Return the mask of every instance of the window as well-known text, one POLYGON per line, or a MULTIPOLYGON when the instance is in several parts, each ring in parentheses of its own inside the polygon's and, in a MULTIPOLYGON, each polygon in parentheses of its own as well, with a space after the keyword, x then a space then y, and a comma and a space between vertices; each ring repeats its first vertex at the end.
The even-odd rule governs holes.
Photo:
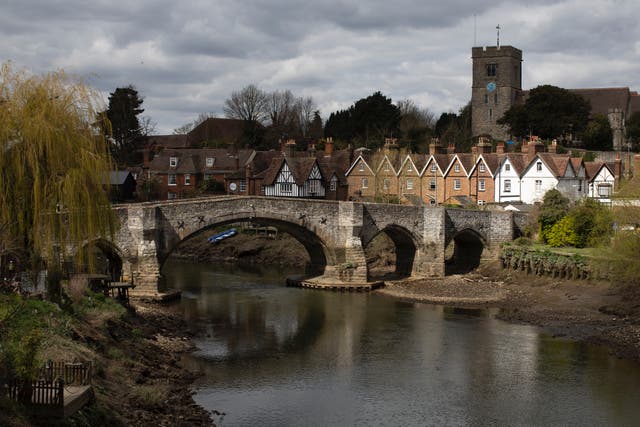
POLYGON ((535 180, 535 192, 538 193, 542 191, 542 180, 535 180))
POLYGON ((191 185, 191 175, 189 174, 184 174, 184 185, 191 185))
POLYGON ((263 195, 265 194, 265 187, 266 186, 262 185, 260 187, 260 194, 263 195))
POLYGON ((511 180, 505 180, 504 182, 504 186, 503 190, 506 194, 507 193, 511 192, 511 180))
POLYGON ((410 162, 407 166, 407 171, 410 172, 413 170, 412 167, 411 163, 410 162))
POLYGON ((488 96, 486 93, 484 96, 484 103, 487 104, 488 104, 488 96))
POLYGON ((460 179, 454 179, 454 190, 460 190, 461 188, 461 183, 460 179))
POLYGON ((214 162, 214 158, 210 157, 207 157, 206 160, 206 167, 213 167, 214 162))
POLYGON ((336 191, 337 189, 337 179, 335 176, 331 179, 330 184, 330 191, 336 191))
POLYGON ((177 194, 172 192, 168 192, 167 195, 167 199, 169 200, 173 200, 177 198, 177 194))
POLYGON ((437 165, 434 163, 432 163, 431 166, 431 172, 434 173, 437 171, 437 165))
POLYGON ((485 181, 484 179, 480 179, 478 183, 478 190, 481 191, 485 191, 485 181))
POLYGON ((244 180, 240 180, 239 183, 239 191, 242 192, 246 192, 246 181, 244 180))
POLYGON ((281 193, 288 193, 288 194, 292 193, 293 187, 294 186, 290 183, 280 183, 280 187, 281 193))
POLYGON ((493 112, 491 108, 490 108, 488 112, 488 117, 490 121, 492 120, 493 116, 493 112))
POLYGON ((368 188, 368 179, 366 178, 362 178, 361 187, 362 188, 364 189, 368 188))
POLYGON ((479 206, 484 206, 486 203, 486 201, 484 200, 478 200, 477 203, 479 206))
POLYGON ((485 172, 485 167, 484 163, 480 163, 479 166, 479 171, 481 172, 485 172))
POLYGON ((169 174, 168 177, 168 185, 173 186, 177 185, 176 176, 176 174, 169 174))
POLYGON ((390 180, 389 178, 385 178, 383 181, 383 188, 384 190, 388 190, 390 187, 390 180))
POLYGON ((204 174, 204 181, 209 181, 211 178, 211 174, 204 174))
POLYGON ((508 164, 505 164, 505 171, 510 171, 511 169, 511 168, 510 164, 506 163, 508 164))
POLYGON ((358 171, 363 172, 364 170, 364 165, 361 161, 358 166, 358 171))
POLYGON ((490 63, 486 65, 487 72, 487 76, 495 76, 497 75, 497 71, 498 65, 495 63, 490 63))
POLYGON ((459 164, 455 164, 454 167, 454 171, 456 172, 460 172, 460 166, 459 164))
POLYGON ((583 182, 584 181, 580 180, 578 182, 578 191, 581 192, 583 191, 583 182))
POLYGON ((598 184, 597 191, 598 189, 598 196, 601 197, 610 197, 611 195, 612 186, 609 184, 598 184))
POLYGON ((411 179, 407 179, 406 184, 406 189, 408 190, 412 190, 413 188, 413 180, 411 179))
POLYGON ((170 157, 169 166, 172 167, 177 167, 178 161, 178 159, 179 158, 171 156, 173 157, 170 157))
POLYGON ((431 179, 430 182, 429 187, 431 191, 432 189, 432 191, 436 189, 436 179, 431 179))
POLYGON ((497 106, 498 102, 498 98, 497 93, 494 93, 494 102, 497 106))
POLYGON ((389 165, 386 161, 384 165, 384 170, 385 172, 389 172, 390 168, 389 170, 389 165))
POLYGON ((536 164, 536 170, 538 171, 542 171, 542 162, 540 161, 539 160, 536 164))

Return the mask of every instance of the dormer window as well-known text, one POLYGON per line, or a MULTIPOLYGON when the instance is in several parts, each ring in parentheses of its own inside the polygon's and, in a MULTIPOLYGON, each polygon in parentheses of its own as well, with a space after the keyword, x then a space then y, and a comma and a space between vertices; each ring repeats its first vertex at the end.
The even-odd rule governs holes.
POLYGON ((434 163, 432 163, 431 166, 431 172, 434 173, 437 171, 437 165, 434 163))
POLYGON ((455 164, 454 167, 454 172, 460 172, 460 166, 459 164, 455 164))
POLYGON ((542 163, 543 162, 539 161, 536 163, 536 167, 537 171, 542 171, 542 163))
POLYGON ((207 157, 206 160, 206 167, 213 167, 214 162, 214 158, 212 157, 207 157))
POLYGON ((511 168, 510 164, 506 163, 508 164, 505 164, 505 171, 510 171, 511 169, 511 168))
POLYGON ((361 172, 365 171, 364 170, 364 166, 362 162, 360 162, 358 167, 358 171, 361 172))
POLYGON ((407 171, 410 172, 412 172, 412 167, 410 162, 407 167, 407 171))
POLYGON ((171 156, 169 160, 169 166, 172 167, 177 167, 178 161, 178 159, 179 158, 171 156))
POLYGON ((479 171, 481 172, 485 172, 485 167, 484 163, 480 163, 479 166, 479 171))

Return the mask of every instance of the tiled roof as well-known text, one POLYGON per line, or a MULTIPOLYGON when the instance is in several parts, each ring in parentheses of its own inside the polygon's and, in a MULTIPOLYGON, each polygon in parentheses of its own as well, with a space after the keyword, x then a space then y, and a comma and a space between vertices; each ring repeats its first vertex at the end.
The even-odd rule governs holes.
POLYGON ((584 162, 586 172, 588 180, 591 181, 595 178, 601 169, 607 165, 603 162, 593 161, 589 162, 584 162))
POLYGON ((150 172, 163 173, 229 173, 244 167, 254 151, 252 150, 236 150, 232 151, 225 149, 165 149, 156 155, 150 163, 149 168, 150 172), (170 157, 176 157, 178 160, 178 166, 173 168, 169 166, 170 157), (213 167, 206 167, 206 158, 214 158, 213 167))
POLYGON ((284 162, 286 161, 296 184, 300 186, 308 179, 314 165, 318 161, 314 158, 308 157, 299 158, 293 157, 281 157, 273 159, 270 166, 265 173, 264 180, 264 185, 273 185, 284 162))
POLYGON ((187 135, 152 135, 147 138, 147 146, 157 145, 166 148, 188 148, 187 135))
POLYGON ((197 145, 205 141, 209 141, 214 140, 229 143, 234 143, 239 141, 243 136, 247 124, 244 120, 224 118, 208 118, 188 133, 187 137, 189 146, 197 145))
POLYGON ((619 108, 626 112, 628 111, 629 104, 630 92, 628 87, 621 87, 617 88, 597 88, 575 89, 570 89, 571 92, 578 94, 591 103, 591 114, 602 114, 606 116, 610 108, 619 108))

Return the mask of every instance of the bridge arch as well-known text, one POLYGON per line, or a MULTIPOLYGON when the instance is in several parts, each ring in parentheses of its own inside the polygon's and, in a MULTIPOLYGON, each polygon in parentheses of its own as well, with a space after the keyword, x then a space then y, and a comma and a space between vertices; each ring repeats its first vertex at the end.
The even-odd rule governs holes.
POLYGON ((464 228, 453 235, 448 244, 445 250, 445 274, 460 274, 470 272, 479 266, 484 251, 487 244, 486 240, 482 235, 472 228, 464 228))
POLYGON ((195 230, 189 230, 189 233, 173 241, 159 260, 160 270, 171 254, 179 245, 197 235, 209 232, 212 228, 239 223, 249 223, 259 226, 272 226, 278 228, 278 230, 288 233, 304 246, 310 258, 310 263, 307 267, 305 274, 310 276, 321 275, 323 274, 328 263, 335 263, 335 254, 317 233, 302 225, 281 219, 265 217, 255 217, 248 215, 238 215, 231 218, 225 218, 217 221, 213 221, 195 230))
MULTIPOLYGON (((394 244, 396 257, 395 264, 395 276, 402 277, 406 277, 411 276, 414 269, 414 264, 418 247, 415 236, 408 230, 404 227, 396 224, 388 224, 382 230, 362 242, 366 255, 369 244, 382 234, 386 235, 394 244)), ((368 279, 371 279, 370 273, 368 279)))
MULTIPOLYGON (((118 281, 122 279, 123 274, 128 274, 125 268, 128 264, 125 254, 113 243, 105 239, 101 238, 86 242, 81 249, 84 253, 84 259, 88 261, 92 255, 94 261, 93 270, 97 273, 104 274, 110 277, 114 281, 118 281)), ((85 261, 85 265, 80 266, 80 270, 87 272, 90 270, 90 266, 85 261)))

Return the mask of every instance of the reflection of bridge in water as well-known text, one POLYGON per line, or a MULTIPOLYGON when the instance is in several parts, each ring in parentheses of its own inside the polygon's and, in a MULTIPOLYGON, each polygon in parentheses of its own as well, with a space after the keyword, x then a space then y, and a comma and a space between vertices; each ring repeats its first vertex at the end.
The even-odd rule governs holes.
POLYGON ((481 260, 496 257, 500 244, 511 240, 519 234, 520 217, 511 212, 452 209, 416 206, 259 197, 235 197, 216 197, 152 203, 121 205, 114 208, 120 219, 121 227, 113 242, 101 242, 101 249, 122 261, 124 273, 131 272, 137 286, 135 291, 139 293, 156 293, 160 268, 176 246, 189 237, 216 226, 247 221, 260 226, 277 228, 290 234, 303 244, 309 254, 311 262, 311 275, 322 276, 322 281, 350 285, 366 283, 369 278, 363 249, 380 233, 384 233, 393 241, 396 251, 396 274, 403 276, 442 276, 447 272, 446 263, 453 271, 477 266, 481 260))

